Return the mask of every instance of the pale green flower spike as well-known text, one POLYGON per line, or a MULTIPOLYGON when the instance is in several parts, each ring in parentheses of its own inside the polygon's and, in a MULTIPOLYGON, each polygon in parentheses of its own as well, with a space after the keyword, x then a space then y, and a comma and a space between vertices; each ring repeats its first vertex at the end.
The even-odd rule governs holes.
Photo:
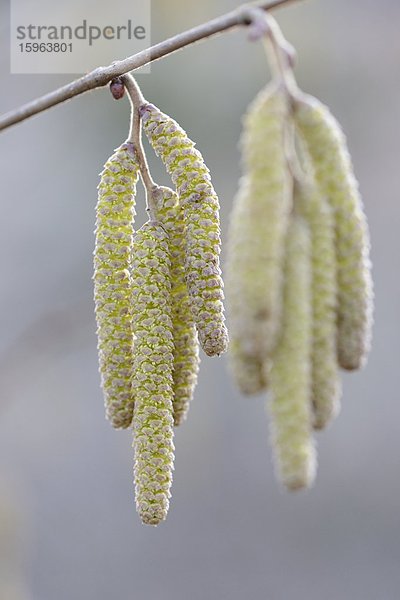
POLYGON ((98 188, 98 201, 96 209, 96 242, 94 254, 94 294, 97 325, 100 372, 107 416, 114 428, 127 428, 131 424, 133 412, 133 401, 131 391, 132 361, 133 339, 131 321, 130 275, 134 217, 134 203, 139 170, 132 144, 125 143, 114 152, 105 165, 98 188))
POLYGON ((311 96, 303 95, 296 103, 296 121, 307 145, 313 161, 317 181, 320 186, 322 194, 327 196, 335 215, 338 291, 338 312, 337 316, 338 334, 338 359, 341 367, 351 370, 363 367, 370 347, 371 337, 373 295, 372 288, 371 267, 369 257, 369 237, 368 228, 344 135, 339 125, 327 107, 311 96))
POLYGON ((303 184, 295 183, 295 201, 299 210, 307 222, 310 230, 312 243, 312 303, 313 325, 312 360, 312 386, 313 424, 315 429, 322 429, 339 414, 340 408, 341 385, 338 371, 336 314, 337 306, 336 256, 335 239, 335 225, 333 211, 326 197, 321 194, 319 188, 313 179, 313 173, 307 172, 308 178, 303 184))
POLYGON ((283 300, 282 331, 273 355, 270 373, 271 397, 270 407, 271 415, 271 434, 278 477, 287 489, 294 490, 310 486, 314 480, 316 468, 316 457, 315 446, 312 435, 311 372, 312 319, 311 300, 311 241, 307 225, 299 216, 293 215, 288 232, 285 265, 285 280, 283 300))
POLYGON ((250 106, 244 120, 244 129, 241 142, 245 175, 241 180, 239 191, 234 202, 230 221, 226 270, 226 289, 231 343, 229 355, 233 377, 243 393, 255 393, 265 388, 267 383, 263 371, 263 364, 269 358, 279 332, 282 289, 282 272, 288 217, 292 202, 292 189, 285 151, 284 137, 289 108, 285 93, 274 84, 261 91, 250 106))
POLYGON ((176 187, 183 210, 186 232, 186 278, 191 304, 192 311, 198 332, 200 343, 207 356, 219 355, 226 351, 228 343, 228 334, 224 323, 223 294, 223 285, 219 263, 221 245, 219 219, 219 201, 211 183, 209 172, 199 151, 194 148, 194 144, 178 124, 151 104, 144 104, 140 110, 145 131, 153 148, 161 158, 176 187))
POLYGON ((173 428, 173 369, 174 351, 171 316, 171 294, 169 237, 160 222, 149 221, 135 234, 134 241, 132 268, 132 315, 135 338, 134 360, 132 386, 135 402, 133 421, 135 460, 136 507, 143 523, 154 525, 165 519, 168 511, 174 459, 173 428))
POLYGON ((157 217, 162 223, 170 238, 171 270, 171 302, 174 350, 173 391, 174 424, 178 426, 185 420, 197 381, 200 360, 197 333, 191 311, 189 297, 185 277, 185 243, 183 213, 176 193, 168 187, 158 186, 153 193, 153 199, 157 208, 157 217))

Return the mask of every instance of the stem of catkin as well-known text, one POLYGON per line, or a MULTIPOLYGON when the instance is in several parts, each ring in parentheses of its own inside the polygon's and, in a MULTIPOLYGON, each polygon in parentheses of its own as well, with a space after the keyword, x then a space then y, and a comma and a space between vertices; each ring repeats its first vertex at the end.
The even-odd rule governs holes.
POLYGON ((152 194, 153 189, 156 185, 151 175, 146 156, 142 142, 142 123, 139 108, 145 103, 145 99, 137 82, 131 74, 126 74, 121 78, 127 90, 131 106, 131 117, 128 141, 132 142, 136 151, 139 165, 141 178, 146 191, 146 196, 147 210, 151 219, 156 220, 156 208, 154 205, 152 194))

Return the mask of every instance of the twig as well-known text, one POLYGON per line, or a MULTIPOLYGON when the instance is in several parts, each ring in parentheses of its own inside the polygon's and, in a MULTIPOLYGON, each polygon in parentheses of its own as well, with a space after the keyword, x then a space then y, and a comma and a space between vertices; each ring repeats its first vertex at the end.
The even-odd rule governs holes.
POLYGON ((129 135, 127 141, 133 144, 138 161, 140 173, 146 191, 147 209, 151 218, 155 220, 155 214, 156 210, 154 205, 153 192, 156 185, 151 175, 145 153, 143 147, 141 138, 142 134, 141 117, 139 111, 140 106, 146 102, 140 89, 132 74, 127 74, 121 77, 127 91, 131 105, 131 119, 129 135))
MULTIPOLYGON (((0 121, 0 131, 23 121, 28 118, 90 90, 105 86, 114 78, 123 75, 140 67, 160 59, 196 42, 207 39, 218 34, 250 23, 245 13, 248 7, 245 6, 167 39, 147 49, 125 59, 113 62, 110 66, 99 67, 78 79, 1 116, 0 121)), ((270 10, 295 0, 266 0, 254 5, 263 10, 270 10)))

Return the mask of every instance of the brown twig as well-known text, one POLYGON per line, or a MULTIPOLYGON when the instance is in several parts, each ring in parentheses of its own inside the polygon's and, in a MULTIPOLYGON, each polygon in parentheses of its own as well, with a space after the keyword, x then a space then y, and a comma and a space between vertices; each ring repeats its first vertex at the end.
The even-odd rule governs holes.
POLYGON ((148 165, 147 159, 142 144, 142 132, 141 119, 139 111, 141 105, 145 104, 145 99, 134 77, 130 74, 126 74, 121 77, 127 91, 131 105, 131 118, 129 135, 127 141, 133 143, 138 161, 141 178, 146 191, 147 209, 152 219, 155 219, 156 210, 154 205, 153 192, 157 186, 152 178, 148 165))
MULTIPOLYGON (((249 25, 247 13, 248 5, 231 12, 174 36, 123 60, 115 61, 110 66, 99 67, 80 78, 3 115, 0 119, 0 131, 23 121, 52 107, 93 89, 105 86, 114 78, 125 74, 147 64, 169 55, 187 46, 243 25, 249 25)), ((264 0, 253 6, 267 11, 295 0, 264 0)))

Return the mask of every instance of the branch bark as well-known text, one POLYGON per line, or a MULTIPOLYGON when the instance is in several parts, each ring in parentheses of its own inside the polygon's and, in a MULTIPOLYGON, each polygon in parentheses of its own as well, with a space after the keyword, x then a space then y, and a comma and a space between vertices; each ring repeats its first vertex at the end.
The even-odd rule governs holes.
MULTIPOLYGON (((116 61, 106 67, 99 67, 78 79, 5 114, 0 117, 0 131, 25 120, 50 108, 91 90, 107 85, 111 80, 152 62, 169 55, 187 46, 241 26, 247 26, 250 22, 247 15, 248 6, 244 5, 233 11, 167 39, 147 49, 125 59, 116 61)), ((265 0, 253 5, 267 12, 281 5, 289 3, 295 0, 265 0)))

